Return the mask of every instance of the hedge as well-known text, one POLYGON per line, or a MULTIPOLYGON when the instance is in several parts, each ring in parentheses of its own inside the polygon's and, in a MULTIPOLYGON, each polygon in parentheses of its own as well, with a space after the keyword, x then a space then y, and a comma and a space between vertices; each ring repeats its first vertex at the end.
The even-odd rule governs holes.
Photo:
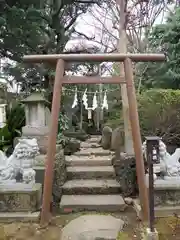
POLYGON ((143 92, 139 97, 138 100, 138 108, 140 124, 142 137, 149 135, 156 135, 161 136, 166 143, 177 145, 180 145, 180 90, 162 89, 154 89, 143 92))
MULTIPOLYGON (((150 89, 152 90, 147 90, 141 93, 141 95, 137 97, 138 105, 139 118, 142 138, 149 135, 157 135, 162 137, 165 142, 169 144, 180 145, 180 90, 162 89, 150 89)), ((115 119, 113 116, 108 120, 107 125, 111 126, 112 121, 113 123, 113 128, 117 127, 122 124, 119 117, 115 119)))

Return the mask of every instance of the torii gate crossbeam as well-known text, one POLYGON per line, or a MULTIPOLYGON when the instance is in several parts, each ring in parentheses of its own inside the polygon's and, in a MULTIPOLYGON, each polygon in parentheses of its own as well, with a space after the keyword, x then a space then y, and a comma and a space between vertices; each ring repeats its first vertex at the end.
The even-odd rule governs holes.
POLYGON ((61 103, 62 84, 84 84, 98 84, 103 83, 126 84, 127 88, 127 92, 129 105, 129 115, 132 131, 133 142, 136 161, 136 167, 140 199, 142 210, 144 220, 148 220, 149 215, 148 206, 148 194, 146 185, 145 180, 145 173, 140 130, 138 112, 135 89, 133 75, 132 61, 137 62, 157 61, 160 62, 165 60, 166 58, 164 54, 57 54, 51 55, 32 55, 24 56, 23 59, 25 62, 38 63, 48 63, 56 67, 56 71, 54 85, 52 105, 51 114, 51 123, 49 136, 48 140, 48 144, 46 164, 44 183, 43 200, 41 216, 41 224, 44 224, 48 222, 50 217, 50 208, 52 192, 53 176, 54 161, 56 149, 56 140, 58 128, 58 122, 59 112, 61 103), (75 77, 69 77, 64 76, 65 67, 64 66, 66 61, 71 62, 102 62, 106 61, 111 62, 124 62, 125 79, 122 79, 122 77, 102 78, 96 79, 92 77, 87 78, 75 77))

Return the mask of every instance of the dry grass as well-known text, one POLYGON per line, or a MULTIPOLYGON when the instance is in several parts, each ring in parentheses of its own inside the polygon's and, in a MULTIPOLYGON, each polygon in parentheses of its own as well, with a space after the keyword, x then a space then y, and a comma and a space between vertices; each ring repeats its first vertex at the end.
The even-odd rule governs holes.
POLYGON ((54 240, 60 239, 60 235, 61 229, 59 226, 48 226, 48 227, 44 229, 40 229, 38 225, 37 224, 29 223, 10 223, 12 224, 1 225, 0 228, 0 240, 24 240, 24 239, 31 240, 38 240, 42 239, 47 240, 51 239, 54 240))
MULTIPOLYGON (((56 217, 54 217, 51 223, 48 227, 44 228, 40 228, 39 224, 31 223, 18 223, 0 224, 0 240, 25 240, 23 239, 30 240, 60 240, 61 230, 69 221, 81 215, 82 213, 74 214, 63 215, 56 217)), ((175 216, 174 217, 162 218, 156 220, 156 228, 159 233, 159 240, 180 240, 180 219, 175 216)), ((124 213, 123 215, 127 217, 130 221, 125 227, 123 232, 119 233, 118 239, 125 240, 130 240, 135 239, 140 240, 142 231, 146 227, 142 223, 137 220, 134 213, 124 213)), ((118 217, 122 217, 121 213, 120 215, 115 215, 118 217)))
MULTIPOLYGON (((110 214, 108 213, 86 212, 80 212, 82 213, 78 213, 66 214, 54 217, 50 224, 47 228, 41 229, 38 224, 32 223, 19 223, 1 224, 0 227, 0 240, 25 240, 23 239, 30 240, 60 240, 61 233, 61 229, 70 221, 78 217, 79 216, 86 214, 110 214)), ((133 238, 128 236, 136 236, 136 233, 134 231, 134 225, 137 225, 136 221, 136 217, 135 213, 130 210, 129 212, 116 214, 111 214, 116 217, 121 218, 126 222, 125 233, 120 233, 121 238, 119 239, 126 240, 131 239, 133 238)), ((140 238, 135 238, 138 239, 140 238)))
POLYGON ((159 236, 160 240, 179 240, 180 238, 180 218, 177 216, 172 216, 174 217, 170 217, 158 219, 156 221, 156 229, 158 230, 159 234, 159 236))

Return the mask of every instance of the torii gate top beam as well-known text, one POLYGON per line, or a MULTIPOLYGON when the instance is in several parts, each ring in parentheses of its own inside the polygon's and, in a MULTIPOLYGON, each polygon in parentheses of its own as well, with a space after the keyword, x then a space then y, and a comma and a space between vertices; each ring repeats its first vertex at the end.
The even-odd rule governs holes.
POLYGON ((164 54, 152 54, 154 53, 148 54, 119 54, 117 53, 111 54, 105 53, 107 54, 59 54, 39 55, 25 55, 23 58, 24 62, 39 63, 52 63, 56 64, 57 60, 60 59, 70 62, 93 62, 91 61, 98 62, 122 62, 127 58, 131 59, 134 62, 150 62, 148 61, 155 62, 160 62, 165 61, 166 57, 164 54))

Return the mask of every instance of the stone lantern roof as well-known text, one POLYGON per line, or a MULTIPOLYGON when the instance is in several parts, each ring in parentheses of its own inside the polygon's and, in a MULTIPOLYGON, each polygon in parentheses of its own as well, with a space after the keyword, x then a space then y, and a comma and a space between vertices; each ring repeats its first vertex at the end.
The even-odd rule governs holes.
POLYGON ((35 92, 31 94, 26 98, 21 101, 23 103, 41 103, 39 102, 44 103, 48 103, 48 102, 41 93, 37 92, 35 92))

